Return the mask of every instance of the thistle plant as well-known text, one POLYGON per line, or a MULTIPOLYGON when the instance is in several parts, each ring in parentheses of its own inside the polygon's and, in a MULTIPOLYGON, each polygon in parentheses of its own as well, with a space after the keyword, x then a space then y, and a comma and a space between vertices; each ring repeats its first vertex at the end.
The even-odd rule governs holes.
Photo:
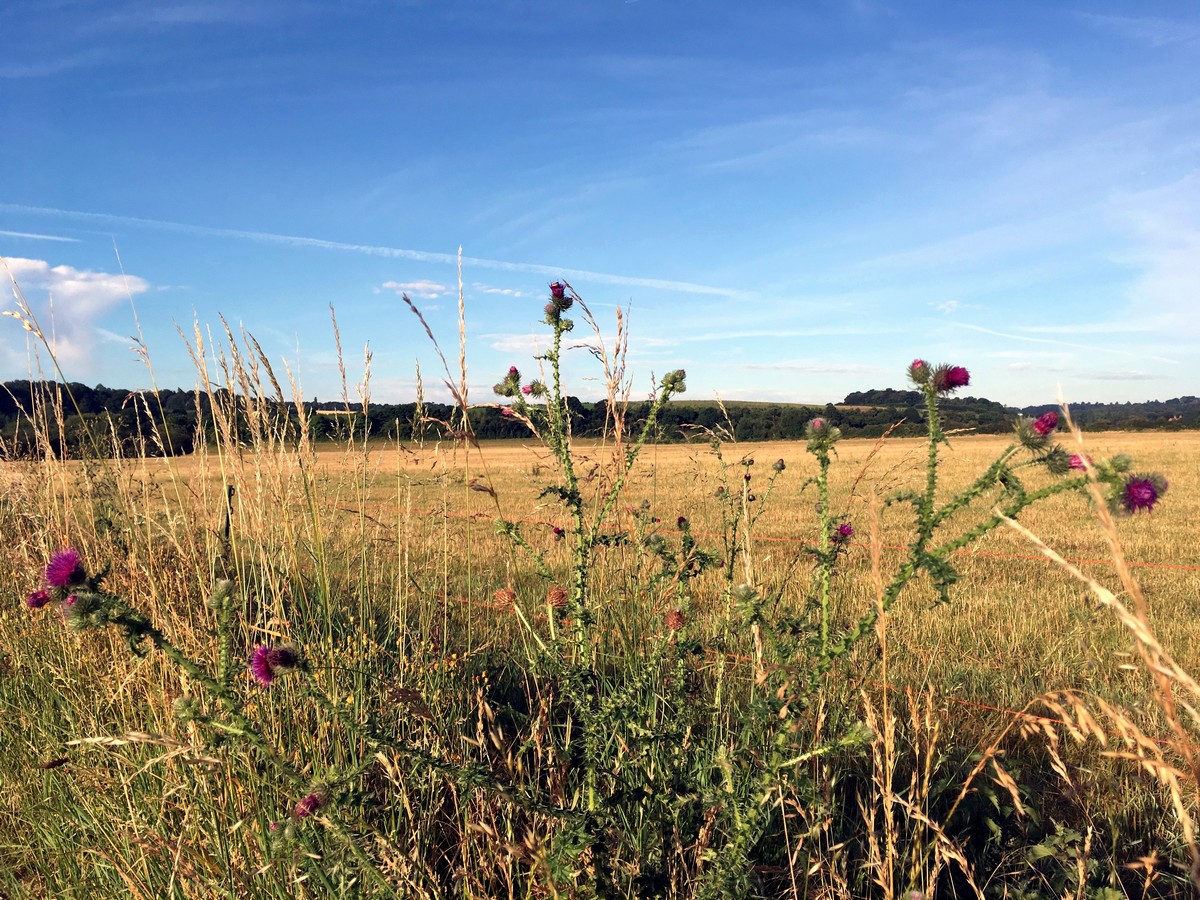
MULTIPOLYGON (((655 383, 644 418, 631 435, 619 434, 611 464, 595 479, 581 462, 562 377, 564 338, 575 328, 569 313, 591 314, 571 285, 554 281, 543 314, 551 338, 535 379, 510 366, 495 385, 497 414, 523 423, 554 459, 554 474, 539 496, 556 504, 561 516, 535 531, 502 517, 495 528, 532 567, 547 622, 528 612, 511 586, 495 592, 493 608, 514 609, 527 636, 525 658, 511 650, 524 695, 506 706, 483 685, 475 689, 476 731, 408 683, 394 687, 389 711, 355 709, 336 690, 339 673, 314 642, 275 640, 245 644, 246 604, 235 581, 217 580, 205 605, 211 623, 214 662, 186 654, 147 616, 104 586, 106 573, 92 574, 80 551, 68 547, 53 555, 25 604, 34 615, 59 615, 74 632, 116 628, 136 655, 158 652, 186 677, 187 693, 172 704, 176 719, 226 758, 244 758, 278 786, 279 800, 263 841, 277 859, 306 867, 315 884, 333 884, 316 840, 326 832, 358 863, 354 874, 379 895, 405 895, 379 856, 396 836, 373 825, 410 803, 379 792, 378 820, 361 813, 367 785, 382 765, 396 783, 423 779, 433 798, 447 793, 462 812, 462 831, 488 835, 521 863, 529 895, 747 897, 765 860, 784 860, 794 875, 801 845, 827 824, 800 835, 787 831, 797 809, 812 823, 847 818, 820 767, 865 757, 864 748, 878 739, 835 686, 851 681, 853 652, 920 574, 928 577, 942 603, 950 602, 958 575, 951 556, 1036 504, 1098 484, 1112 513, 1131 516, 1154 509, 1168 488, 1162 475, 1138 472, 1123 454, 1102 460, 1069 454, 1056 443, 1058 415, 1017 419, 1010 444, 967 487, 947 495, 940 474, 950 440, 941 425, 941 402, 971 382, 966 367, 914 360, 907 373, 925 400, 926 449, 921 487, 886 496, 884 510, 909 520, 907 550, 867 612, 852 614, 843 586, 860 524, 834 507, 840 429, 825 415, 808 422, 805 445, 814 473, 795 488, 783 459, 767 465, 748 454, 728 463, 717 440, 721 533, 712 548, 685 510, 669 514, 631 497, 631 475, 671 399, 686 391, 684 370, 671 371, 655 383), (810 566, 804 576, 768 585, 755 569, 752 532, 769 499, 798 502, 816 497, 811 546, 788 571, 810 566), (280 744, 278 724, 304 712, 328 725, 344 753, 338 765, 280 744), (623 597, 602 574, 619 553, 634 558, 635 597, 623 597), (725 672, 749 659, 750 678, 736 681, 725 672), (616 633, 625 643, 622 653, 609 652, 616 633), (485 809, 498 826, 472 818, 485 809), (718 658, 715 679, 703 663, 718 658)), ((365 665, 352 673, 364 683, 378 674, 365 665)), ((401 652, 397 668, 422 662, 401 652)))

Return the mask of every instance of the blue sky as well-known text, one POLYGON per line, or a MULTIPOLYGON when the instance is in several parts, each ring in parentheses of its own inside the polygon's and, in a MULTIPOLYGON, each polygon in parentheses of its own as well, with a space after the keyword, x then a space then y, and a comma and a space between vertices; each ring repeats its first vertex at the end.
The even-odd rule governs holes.
MULTIPOLYGON (((1193 3, 769 2, 765 0, 498 0, 491 2, 7 0, 0 8, 0 254, 44 325, 52 313, 59 360, 71 381, 147 387, 150 375, 128 341, 140 323, 160 387, 191 387, 198 378, 176 329, 220 332, 220 316, 254 334, 274 364, 288 363, 307 398, 338 399, 342 391, 328 309, 335 306, 353 395, 368 342, 375 401, 411 400, 417 360, 434 397, 441 366, 399 292, 419 303, 452 362, 457 357, 457 249, 463 247, 471 399, 481 403, 510 363, 532 372, 547 281, 564 276, 590 304, 610 340, 617 306, 630 310, 630 362, 639 394, 655 374, 686 367, 690 397, 826 402, 872 387, 900 387, 912 357, 963 364, 974 374, 969 393, 1013 404, 1071 401, 1165 399, 1200 391, 1200 9, 1193 3)), ((25 377, 35 362, 18 321, 0 318, 0 380, 25 377)), ((594 398, 601 392, 589 353, 578 349, 567 364, 572 392, 594 398)))

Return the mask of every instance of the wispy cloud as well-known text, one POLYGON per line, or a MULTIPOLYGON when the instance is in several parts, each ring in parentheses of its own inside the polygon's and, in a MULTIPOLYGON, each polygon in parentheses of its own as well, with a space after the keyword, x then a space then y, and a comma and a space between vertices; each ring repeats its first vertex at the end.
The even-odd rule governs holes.
POLYGON ((1145 332, 1157 330, 1158 326, 1145 319, 1139 320, 1129 320, 1102 322, 1083 322, 1060 325, 1014 326, 1014 330, 1025 333, 1042 334, 1121 334, 1145 332))
MULTIPOLYGON (((245 240, 268 244, 358 253, 373 256, 456 266, 459 258, 455 254, 364 244, 356 244, 302 236, 224 228, 219 228, 137 217, 14 204, 0 203, 0 210, 17 213, 53 216, 200 236, 245 240)), ((747 291, 680 281, 605 273, 565 267, 463 256, 463 265, 507 271, 531 273, 556 278, 580 279, 603 283, 690 294, 751 298, 753 293, 747 291)))
POLYGON ((861 375, 876 374, 887 371, 877 366, 846 363, 828 363, 800 360, 785 360, 771 363, 731 363, 717 364, 716 368, 757 371, 762 370, 785 370, 798 373, 824 375, 829 374, 847 375, 845 374, 861 375))
POLYGON ((442 296, 448 289, 445 285, 429 280, 418 280, 409 282, 386 281, 380 286, 380 290, 389 290, 399 294, 408 294, 423 299, 431 300, 442 296))
POLYGON ((980 326, 958 322, 952 325, 959 328, 1016 341, 1055 345, 1093 352, 1105 353, 1126 356, 1135 356, 1154 361, 1170 364, 1178 364, 1177 360, 1162 357, 1145 355, 1140 349, 1135 351, 1122 348, 1083 344, 1055 339, 1034 337, 1025 335, 999 331, 980 326))
POLYGON ((524 297, 526 293, 519 290, 504 288, 492 287, 479 283, 474 283, 473 288, 485 294, 501 295, 516 298, 524 297))
POLYGON ((1127 258, 1142 269, 1129 291, 1131 310, 1136 317, 1159 329, 1169 329, 1173 337, 1200 335, 1200 318, 1196 314, 1196 298, 1200 296, 1200 186, 1200 168, 1181 178, 1152 190, 1127 194, 1113 201, 1113 213, 1118 222, 1126 227, 1132 235, 1134 245, 1127 258))
POLYGON ((1200 22, 1149 16, 1126 16, 1084 13, 1079 13, 1080 17, 1094 26, 1131 41, 1151 47, 1159 47, 1175 44, 1200 44, 1200 22))
POLYGON ((1119 370, 1115 371, 1093 371, 1086 373, 1086 377, 1098 380, 1111 381, 1146 381, 1163 380, 1164 376, 1160 374, 1149 373, 1139 370, 1119 370))
POLYGON ((78 243, 80 239, 69 237, 23 232, 0 230, 0 236, 16 238, 28 240, 35 240, 78 243))

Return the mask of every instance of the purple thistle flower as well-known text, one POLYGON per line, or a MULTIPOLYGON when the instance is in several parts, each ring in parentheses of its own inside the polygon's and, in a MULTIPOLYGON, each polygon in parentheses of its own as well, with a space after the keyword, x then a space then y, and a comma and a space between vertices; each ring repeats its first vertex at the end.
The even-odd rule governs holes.
POLYGON ((933 386, 938 393, 948 393, 970 384, 970 375, 967 369, 961 366, 951 366, 941 365, 933 372, 933 386))
POLYGON ((1054 431, 1058 426, 1058 414, 1053 411, 1049 411, 1036 419, 1032 424, 1032 429, 1039 435, 1045 437, 1054 431))
POLYGON ((565 296, 565 286, 560 282, 556 281, 549 284, 550 294, 554 300, 562 300, 565 296))
POLYGON ((528 396, 533 394, 534 389, 532 384, 527 384, 521 387, 521 392, 528 396))
POLYGON ((516 366, 510 366, 508 373, 509 378, 515 378, 519 377, 519 371, 516 366))
POLYGON ((270 685, 276 676, 298 668, 301 662, 299 654, 293 647, 287 646, 272 648, 262 645, 255 647, 250 660, 250 669, 253 676, 263 686, 270 685))
POLYGON ((47 592, 43 589, 39 589, 29 594, 25 601, 28 608, 33 609, 40 609, 47 605, 51 598, 47 592))
POLYGON ((908 368, 908 376, 912 382, 919 385, 923 385, 927 383, 929 379, 929 367, 926 361, 917 357, 912 362, 908 368))
POLYGON ((250 667, 253 677, 262 685, 269 685, 274 679, 274 671, 270 664, 270 648, 260 645, 254 649, 250 662, 250 667))
POLYGON ((323 806, 323 799, 320 794, 313 792, 306 796, 295 805, 294 812, 296 818, 303 819, 309 817, 323 806))
POLYGON ((955 389, 969 385, 970 377, 968 370, 961 366, 953 366, 946 372, 946 383, 950 389, 955 389))
POLYGON ((506 417, 510 417, 514 415, 514 413, 512 409, 508 407, 503 407, 500 411, 501 416, 506 417))
POLYGON ((1167 489, 1167 481, 1159 475, 1131 475, 1126 480, 1118 495, 1118 504, 1127 514, 1133 514, 1143 510, 1150 512, 1167 489))
POLYGON ((1087 465, 1091 463, 1091 458, 1078 454, 1074 454, 1069 457, 1068 466, 1070 470, 1086 471, 1087 465))
POLYGON ((67 548, 55 553, 47 566, 45 576, 48 586, 63 588, 86 581, 87 574, 82 564, 79 552, 73 548, 67 548))
POLYGON ((831 541, 837 545, 843 545, 849 542, 855 533, 851 524, 847 523, 842 523, 831 533, 831 541))

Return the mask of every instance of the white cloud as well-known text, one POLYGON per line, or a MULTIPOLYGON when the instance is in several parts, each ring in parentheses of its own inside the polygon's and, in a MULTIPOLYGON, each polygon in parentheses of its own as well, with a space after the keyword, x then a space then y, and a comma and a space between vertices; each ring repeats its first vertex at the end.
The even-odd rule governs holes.
POLYGON ((449 289, 440 283, 428 280, 419 280, 410 282, 387 281, 381 285, 381 289, 393 291, 398 294, 408 294, 423 299, 437 299, 449 289))
POLYGON ((476 282, 473 287, 482 293, 487 294, 501 295, 516 298, 526 296, 525 292, 519 290, 504 288, 490 287, 476 282))
POLYGON ((543 336, 534 334, 500 334, 495 333, 480 335, 483 339, 488 340, 491 348, 498 351, 532 356, 544 353, 549 348, 549 339, 543 336))
POLYGON ((939 303, 935 303, 931 302, 929 305, 941 312, 948 315, 953 313, 959 309, 961 305, 959 301, 955 300, 949 300, 939 303))
MULTIPOLYGON (((145 293, 151 289, 150 283, 138 276, 78 269, 67 265, 54 265, 44 260, 20 258, 6 258, 4 262, 15 285, 14 291, 19 291, 30 305, 60 362, 77 366, 92 357, 97 340, 108 340, 108 332, 102 333, 97 328, 97 320, 134 296, 145 293)), ((11 358, 16 355, 10 346, 5 354, 11 358)))

